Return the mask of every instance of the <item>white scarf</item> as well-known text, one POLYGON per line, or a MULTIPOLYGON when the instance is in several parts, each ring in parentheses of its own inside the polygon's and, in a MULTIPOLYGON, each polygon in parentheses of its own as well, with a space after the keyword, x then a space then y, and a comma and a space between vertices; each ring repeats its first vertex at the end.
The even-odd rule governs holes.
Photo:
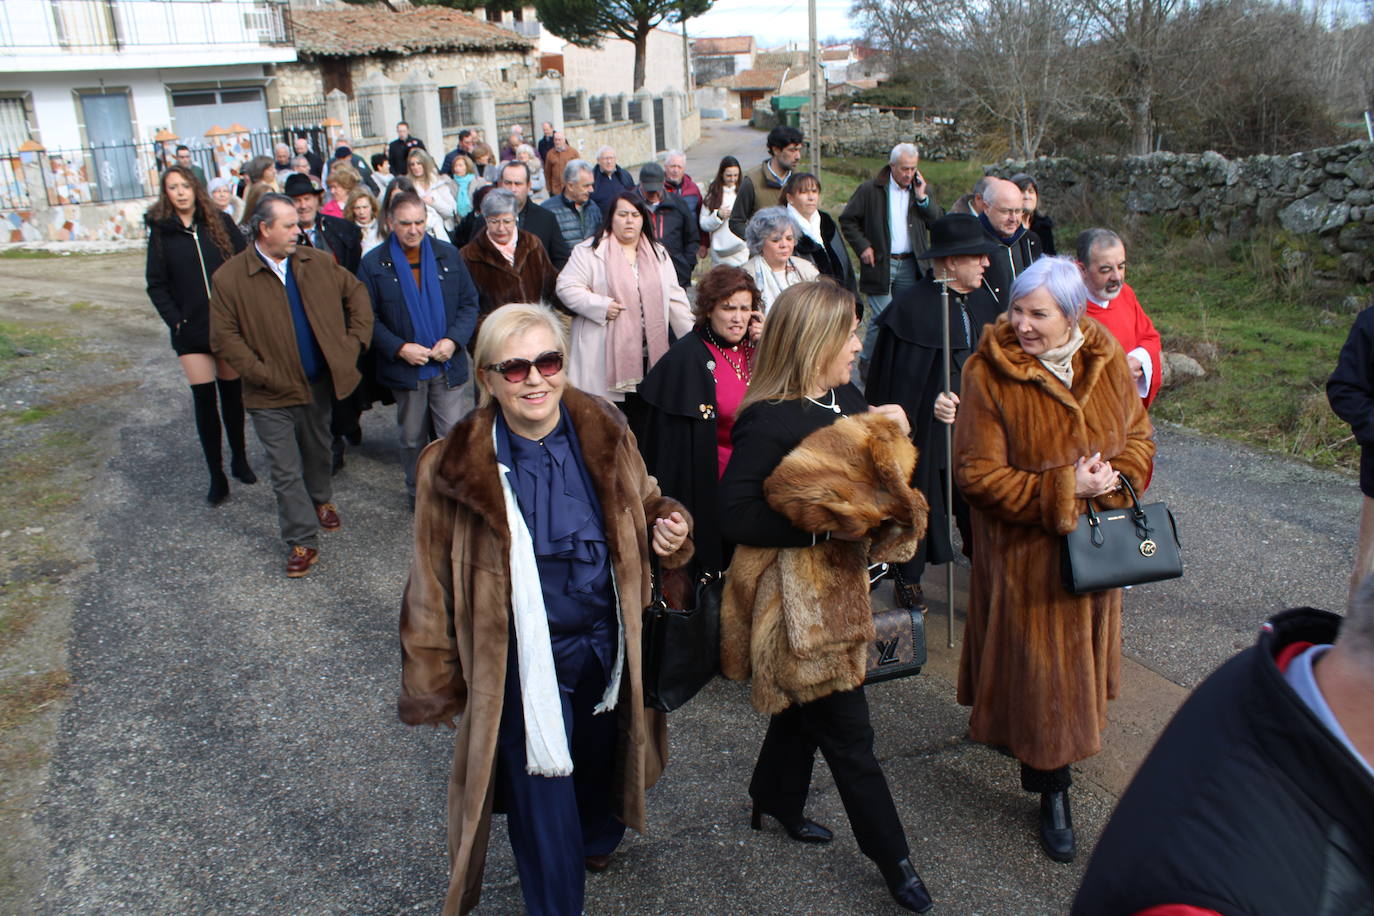
MULTIPOLYGON (((526 770, 528 774, 552 777, 572 775, 573 765, 568 747, 540 577, 532 539, 508 477, 512 470, 498 462, 498 476, 501 482, 511 540, 510 563, 511 601, 516 633, 522 704, 525 726, 526 770)), ((618 623, 617 658, 602 701, 594 708, 594 715, 614 709, 618 699, 625 654, 625 632, 613 567, 612 584, 618 623)), ((496 430, 493 424, 493 444, 495 448, 496 430)))
POLYGON ((1083 333, 1078 325, 1074 325, 1069 340, 1062 346, 1048 350, 1037 357, 1044 366, 1067 387, 1071 389, 1073 378, 1072 358, 1081 347, 1085 340, 1083 333))
POLYGON ((815 210, 809 220, 804 216, 789 202, 787 209, 789 215, 800 230, 818 244, 824 246, 825 243, 821 233, 821 221, 819 209, 815 210))

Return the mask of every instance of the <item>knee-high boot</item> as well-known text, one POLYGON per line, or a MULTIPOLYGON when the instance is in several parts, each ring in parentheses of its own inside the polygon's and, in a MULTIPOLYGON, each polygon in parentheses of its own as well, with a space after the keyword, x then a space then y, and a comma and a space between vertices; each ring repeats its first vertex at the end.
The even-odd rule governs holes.
POLYGON ((229 496, 229 484, 222 465, 221 421, 217 410, 216 387, 214 381, 192 385, 195 418, 198 433, 211 480, 210 487, 206 497, 207 503, 218 506, 229 496))
POLYGON ((216 379, 220 402, 220 411, 231 452, 231 464, 230 471, 235 478, 246 484, 256 483, 257 479, 248 462, 246 450, 242 393, 242 383, 240 379, 216 379))

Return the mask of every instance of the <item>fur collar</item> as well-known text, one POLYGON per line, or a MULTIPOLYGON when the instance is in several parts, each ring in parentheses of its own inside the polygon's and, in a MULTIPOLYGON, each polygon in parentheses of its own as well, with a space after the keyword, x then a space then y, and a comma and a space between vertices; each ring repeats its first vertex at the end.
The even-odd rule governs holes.
POLYGON ((473 260, 497 270, 518 275, 522 272, 534 246, 539 243, 537 238, 525 229, 518 230, 517 243, 515 250, 515 263, 511 265, 490 239, 483 227, 479 227, 478 235, 465 247, 473 260))
POLYGON ((1073 410, 1078 410, 1088 401, 1115 353, 1120 351, 1120 345, 1097 321, 1084 318, 1078 324, 1084 335, 1084 343, 1075 358, 1073 390, 1066 389, 1038 359, 1022 350, 1007 318, 1004 314, 982 339, 978 351, 994 371, 1011 380, 1037 384, 1049 395, 1073 410))

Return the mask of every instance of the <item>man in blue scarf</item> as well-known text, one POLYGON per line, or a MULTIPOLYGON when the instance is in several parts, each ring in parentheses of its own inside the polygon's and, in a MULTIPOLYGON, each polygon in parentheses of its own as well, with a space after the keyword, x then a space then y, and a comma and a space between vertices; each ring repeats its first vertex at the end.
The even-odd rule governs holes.
POLYGON ((397 415, 410 505, 414 506, 416 461, 422 448, 432 440, 445 436, 452 425, 471 408, 467 346, 477 324, 478 293, 456 247, 426 235, 426 207, 415 193, 403 192, 393 195, 389 209, 391 237, 364 256, 358 275, 370 294, 375 314, 373 345, 376 350, 379 381, 393 390, 397 401, 397 415))
POLYGON ((997 300, 1003 311, 1010 307, 1009 296, 1012 283, 1021 272, 1043 254, 1041 239, 1023 224, 1024 196, 1019 187, 1010 181, 998 178, 990 178, 983 192, 984 210, 978 217, 988 238, 998 243, 998 250, 989 256, 990 264, 985 273, 984 285, 997 300))

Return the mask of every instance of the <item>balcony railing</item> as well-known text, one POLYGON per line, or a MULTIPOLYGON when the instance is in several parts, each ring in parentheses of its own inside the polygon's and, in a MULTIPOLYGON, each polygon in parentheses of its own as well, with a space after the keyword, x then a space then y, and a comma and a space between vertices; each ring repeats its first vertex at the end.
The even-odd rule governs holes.
POLYGON ((100 53, 184 48, 188 46, 232 46, 291 47, 292 35, 286 4, 269 0, 5 0, 0 5, 0 53, 44 53, 58 50, 71 53, 100 53))

